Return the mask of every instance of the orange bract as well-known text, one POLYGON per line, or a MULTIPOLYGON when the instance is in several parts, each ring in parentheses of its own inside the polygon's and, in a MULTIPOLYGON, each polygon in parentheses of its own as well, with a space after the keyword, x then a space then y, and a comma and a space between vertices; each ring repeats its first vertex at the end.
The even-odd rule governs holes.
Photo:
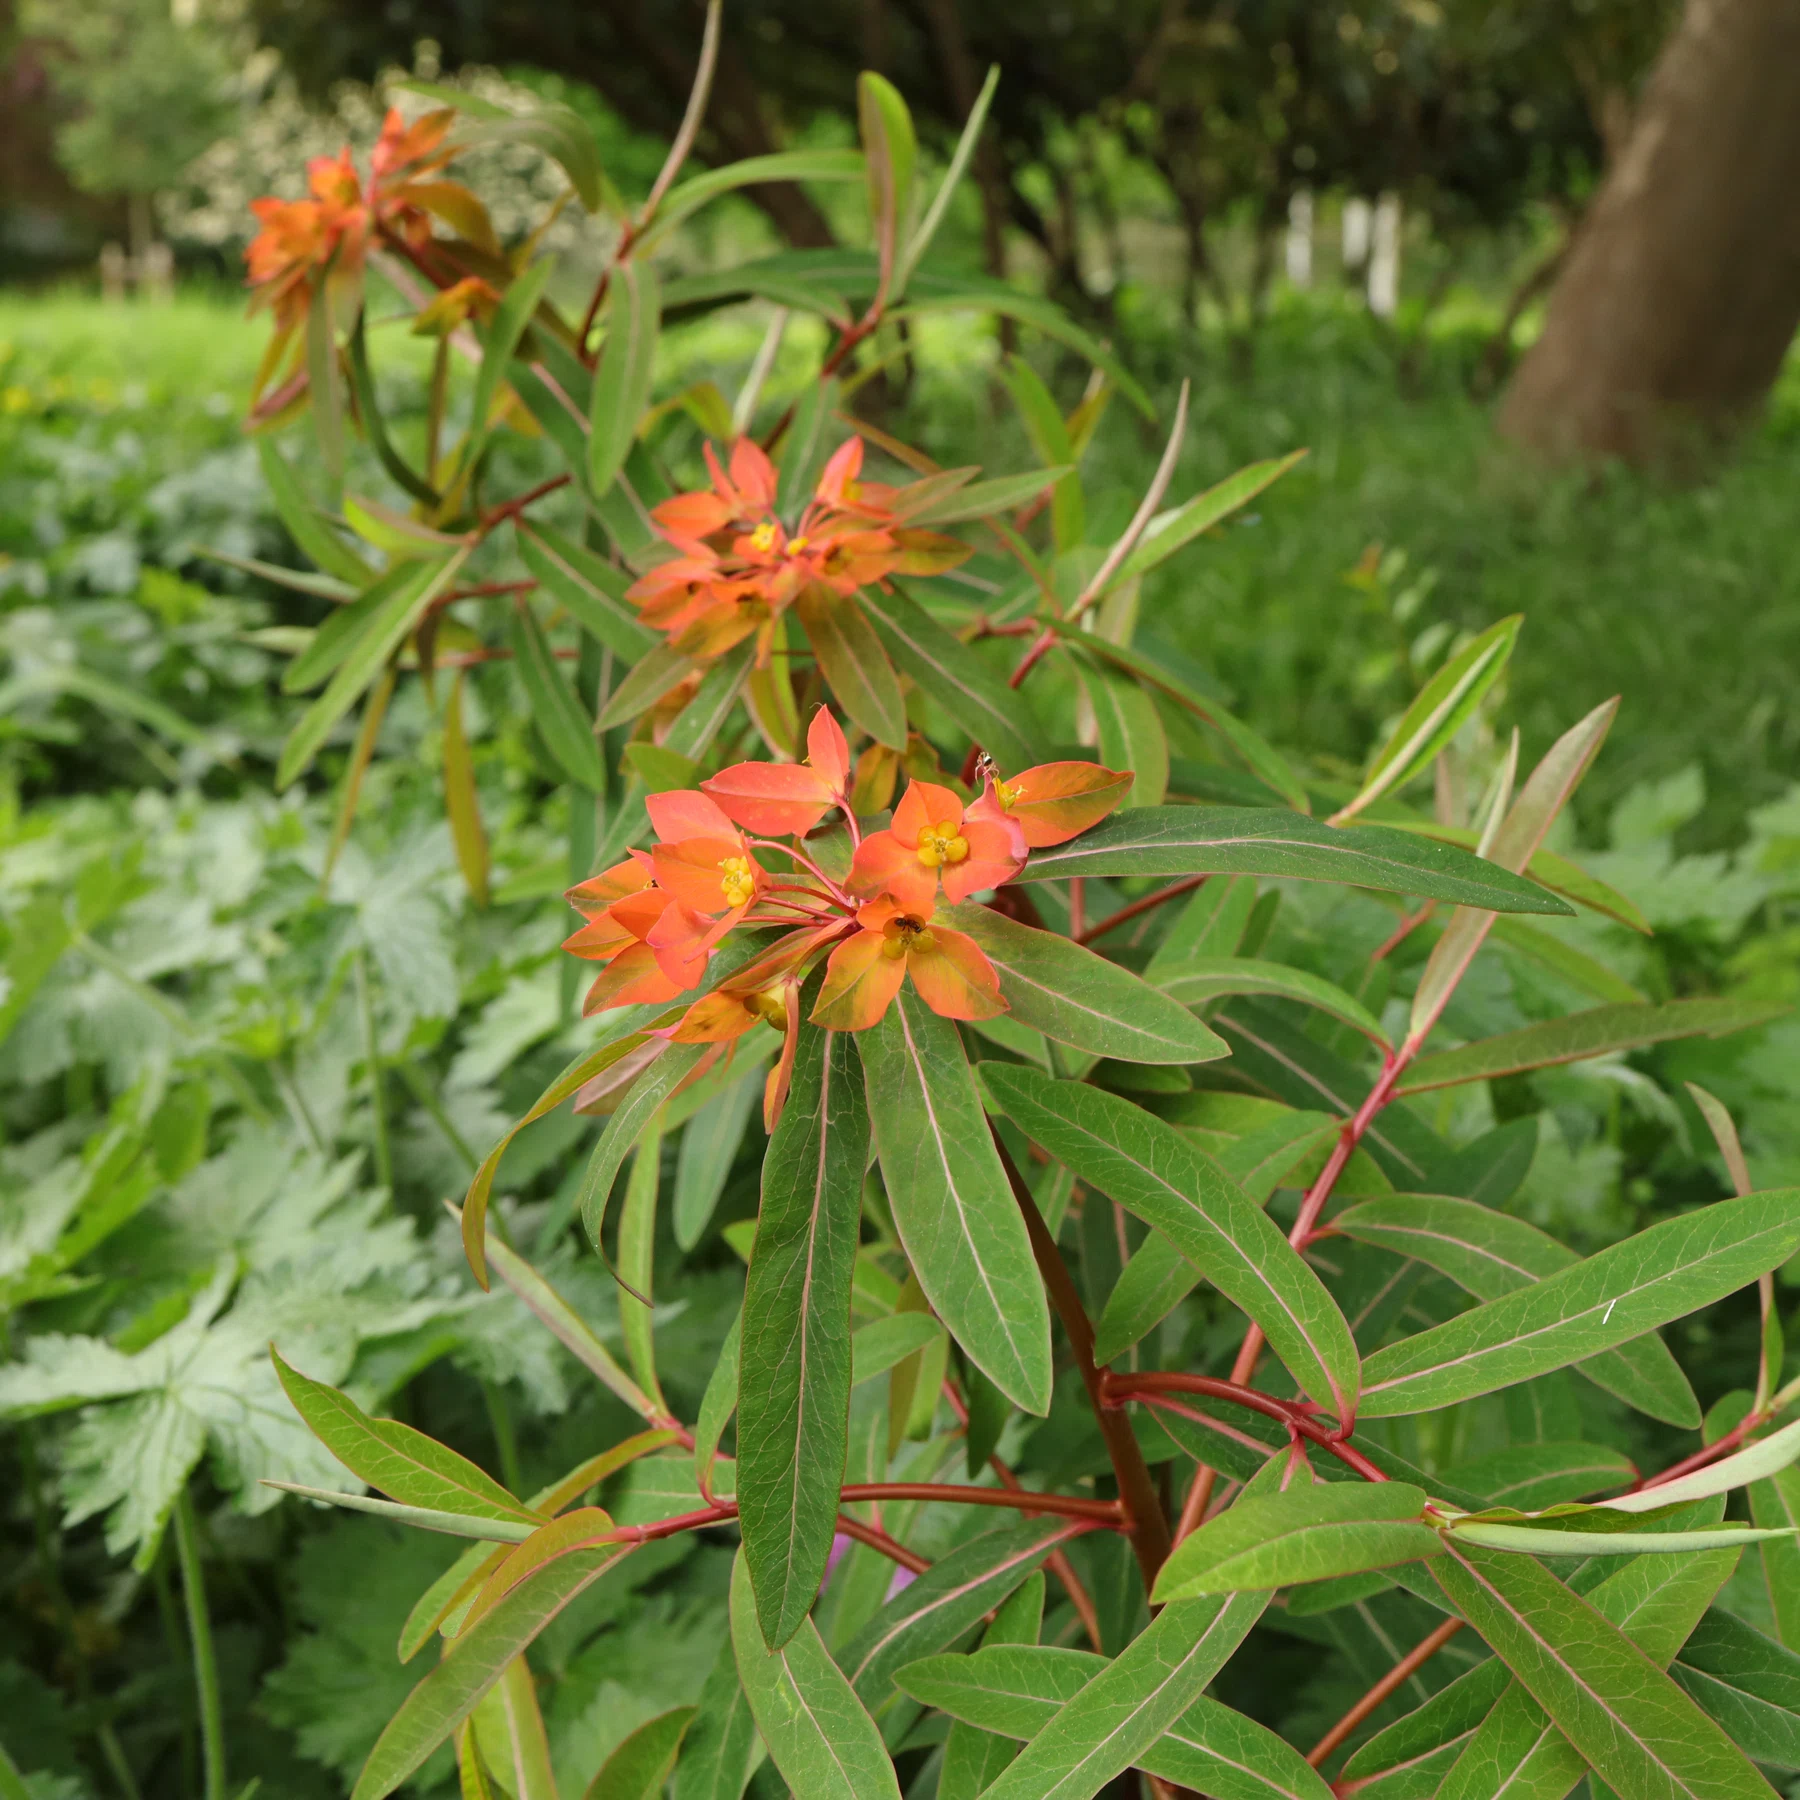
POLYGON ((914 781, 896 808, 889 829, 866 837, 856 850, 847 886, 861 896, 887 891, 905 906, 926 913, 933 906, 941 877, 943 895, 954 903, 985 889, 999 887, 1016 875, 1024 863, 1025 845, 1017 827, 1003 815, 981 817, 951 790, 938 784, 914 781))
POLYGON ((880 1021, 908 975, 930 1009, 950 1019, 986 1019, 1008 1011, 995 969, 971 937, 937 923, 932 908, 912 909, 886 893, 858 910, 858 932, 838 945, 828 961, 825 982, 811 1015, 814 1022, 834 1030, 861 1031, 880 1021))
POLYGON ((1122 802, 1134 782, 1133 773, 1114 771, 1096 763, 1067 761, 1034 766, 1006 782, 990 776, 981 796, 969 809, 969 817, 1012 824, 1029 848, 1060 844, 1097 824, 1122 802))
POLYGON ((812 829, 832 806, 847 804, 850 769, 848 747, 842 731, 825 707, 819 708, 808 731, 808 760, 802 764, 738 763, 702 783, 702 788, 736 824, 766 835, 800 835, 812 829))

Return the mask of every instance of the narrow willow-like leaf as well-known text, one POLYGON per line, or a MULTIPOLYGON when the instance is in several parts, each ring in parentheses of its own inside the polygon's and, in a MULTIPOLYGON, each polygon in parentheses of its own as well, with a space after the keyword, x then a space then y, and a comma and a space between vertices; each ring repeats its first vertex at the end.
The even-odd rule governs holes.
POLYGON ((266 486, 275 510, 298 548, 321 570, 358 590, 367 589, 373 573, 360 556, 321 517, 285 458, 269 436, 258 436, 256 446, 266 486))
POLYGON ((1347 1420, 1354 1415, 1359 1358, 1348 1325, 1320 1279, 1278 1229, 1225 1173, 1172 1127, 1120 1097, 1077 1082, 1057 1082, 1022 1066, 983 1064, 983 1080, 996 1102, 1022 1131, 1074 1171, 1163 1233, 1225 1295, 1256 1321, 1303 1391, 1347 1420))
POLYGON ((1783 1004, 1724 998, 1670 1001, 1658 1004, 1599 1006, 1417 1060, 1400 1083, 1398 1092, 1411 1094, 1558 1065, 1644 1045, 1696 1036, 1717 1037, 1766 1023, 1789 1010, 1783 1004))
POLYGON ((900 1800, 897 1780, 879 1731, 807 1618, 787 1646, 772 1652, 766 1648, 756 1618, 755 1601, 745 1557, 741 1550, 734 1564, 730 1606, 731 1634, 743 1687, 757 1726, 774 1762, 792 1790, 810 1800, 900 1800))
POLYGON ((647 406, 652 385, 660 319, 658 281, 652 266, 634 257, 613 263, 606 306, 606 336, 593 384, 590 424, 588 475, 593 494, 605 495, 623 466, 635 440, 639 421, 647 406))
MULTIPOLYGON (((962 1725, 1031 1740, 1107 1666, 1106 1659, 1088 1652, 1032 1645, 994 1649, 985 1646, 974 1655, 932 1657, 900 1671, 901 1687, 922 1701, 948 1713, 962 1725)), ((1321 1776, 1277 1734, 1203 1695, 1140 1757, 1138 1766, 1165 1780, 1221 1800, 1327 1800, 1330 1790, 1321 1776)))
POLYGON ((899 751, 906 743, 905 705, 897 677, 879 636, 855 599, 838 596, 817 583, 802 592, 795 609, 833 695, 850 720, 880 742, 899 751))
POLYGON ((1611 1004, 1646 1004, 1647 996, 1602 961, 1540 928, 1515 919, 1496 919, 1489 930, 1492 938, 1598 1001, 1611 1004))
POLYGON ((858 1386, 887 1372, 910 1356, 916 1354, 934 1342, 943 1329, 929 1312, 906 1311, 873 1320, 857 1329, 851 1338, 852 1386, 858 1386))
POLYGON ((695 1706, 681 1706, 658 1715, 628 1734, 609 1756, 588 1787, 584 1800, 660 1800, 667 1780, 673 1772, 685 1736, 696 1713, 695 1706))
POLYGON ((1336 816, 1346 820, 1423 770, 1465 724, 1506 667, 1524 615, 1511 615, 1479 635, 1445 664, 1420 692, 1370 766, 1369 776, 1357 796, 1336 816))
MULTIPOLYGON (((1492 1300, 1577 1264, 1575 1253, 1530 1223, 1478 1203, 1439 1196, 1410 1195, 1361 1203, 1333 1217, 1333 1228, 1357 1240, 1376 1244, 1437 1270, 1481 1300, 1492 1300)), ((1686 1377, 1663 1341, 1652 1333, 1576 1365, 1587 1378, 1649 1415, 1691 1430, 1700 1424, 1700 1408, 1686 1377)))
POLYGON ((665 643, 653 646, 642 655, 607 699, 597 722, 598 729, 608 730, 635 720, 694 671, 697 665, 694 660, 665 643))
POLYGON ((1233 957, 1192 957, 1159 962, 1153 974, 1156 985, 1187 1006, 1199 1006, 1230 995, 1254 994, 1297 1001, 1341 1020, 1382 1048, 1391 1047, 1380 1022, 1361 1003, 1329 981, 1283 964, 1233 957))
POLYGON ((1684 1217, 1666 1220, 1573 1266, 1375 1353, 1364 1363, 1361 1416, 1372 1419, 1435 1409, 1578 1362, 1712 1303, 1786 1260, 1800 1244, 1800 1190, 1788 1189, 1716 1203, 1684 1217))
POLYGON ((737 1669, 735 1651, 728 1632, 703 1688, 683 1743, 675 1777, 674 1800, 739 1800, 750 1770, 751 1757, 756 1748, 756 1729, 737 1669))
POLYGON ((372 1418, 339 1390, 299 1373, 271 1347, 271 1359, 284 1390, 314 1435, 347 1469, 403 1505, 536 1526, 541 1518, 474 1464, 423 1433, 393 1420, 372 1418))
MULTIPOLYGON (((946 1737, 936 1800, 976 1800, 1017 1755, 1018 1745, 1008 1737, 992 1733, 961 1720, 954 1720, 946 1737)), ((1032 1575, 997 1611, 982 1640, 983 1648, 1010 1645, 1036 1645, 1041 1632, 1044 1607, 1045 1583, 1042 1572, 1032 1575)), ((898 1676, 902 1690, 907 1692, 904 1668, 898 1676)))
POLYGON ((1067 1530, 1063 1521, 1038 1517, 989 1531, 952 1551, 885 1604, 841 1650, 838 1660, 863 1704, 878 1716, 893 1697, 896 1670, 953 1642, 1018 1588, 1039 1566, 1067 1530))
POLYGON ((1083 672, 1083 684, 1098 728, 1100 760, 1109 768, 1134 770, 1135 780, 1122 805, 1126 809, 1160 806, 1166 796, 1169 774, 1169 751, 1166 733, 1151 696, 1135 682, 1091 664, 1083 672))
POLYGON ((445 704, 443 766, 446 811, 457 861, 472 900, 479 907, 486 907, 489 895, 489 852, 463 719, 464 672, 459 669, 452 683, 445 704))
POLYGON ((895 272, 894 291, 896 299, 902 294, 912 272, 930 244, 972 159, 1000 77, 999 67, 991 67, 971 108, 938 189, 922 220, 902 246, 895 272))
POLYGON ((740 1353, 738 1495, 743 1542, 765 1643, 778 1649, 794 1637, 819 1591, 833 1539, 847 1445, 851 1366, 850 1301, 870 1129, 861 1073, 852 1037, 802 1023, 789 1098, 765 1156, 757 1234, 746 1282, 740 1353))
POLYGON ((1153 520, 1146 533, 1118 571, 1117 584, 1142 576, 1259 495, 1306 456, 1305 449, 1277 458, 1254 463, 1153 520))
POLYGON ((633 1546, 613 1541, 571 1546, 529 1574, 457 1638, 442 1662, 422 1679, 384 1729, 356 1782, 351 1800, 382 1800, 410 1777, 471 1712, 513 1661, 571 1601, 614 1566, 633 1546))
POLYGON ((1440 1534, 1420 1521, 1426 1494, 1402 1482, 1299 1486, 1286 1492, 1245 1498, 1188 1534, 1162 1566, 1151 1598, 1158 1603, 1212 1593, 1279 1587, 1390 1566, 1440 1554, 1440 1534))
POLYGON ((1135 1763, 1186 1713, 1263 1612, 1269 1595, 1258 1593, 1177 1602, 1164 1607, 1152 1624, 1062 1706, 988 1791, 987 1800, 1088 1800, 1110 1779, 1135 1763))
POLYGON ((1451 847, 1371 825, 1339 830, 1291 812, 1227 806, 1145 808, 1115 815, 1065 844, 1033 852, 1019 880, 1028 882, 1086 876, 1178 875, 1228 873, 1328 881, 1458 902, 1503 912, 1567 914, 1573 910, 1542 887, 1451 847))
POLYGON ((1749 1525, 1722 1524, 1680 1533, 1623 1532, 1610 1525, 1589 1531, 1579 1529, 1580 1519, 1567 1521, 1569 1529, 1553 1529, 1503 1522, 1453 1520, 1450 1529, 1455 1541, 1539 1557, 1607 1555, 1619 1556, 1713 1550, 1760 1542, 1778 1533, 1749 1525))
POLYGON ((1668 1482, 1606 1502, 1610 1511, 1641 1513, 1666 1505, 1692 1501, 1728 1491, 1777 1474, 1800 1460, 1800 1419, 1765 1437, 1759 1438, 1740 1451, 1668 1482))
POLYGON ((635 1380, 657 1408, 658 1416, 668 1416, 657 1372, 653 1328, 654 1244, 660 1187, 663 1111, 660 1105, 650 1114, 636 1140, 619 1223, 617 1243, 617 1272, 622 1290, 618 1302, 621 1335, 635 1380))
POLYGON ((934 526, 978 520, 1026 505, 1053 483, 1072 472, 1068 466, 1052 466, 982 481, 970 482, 907 515, 909 525, 934 526))
POLYGON ((1040 1415, 1048 1410, 1052 1376, 1048 1308, 1024 1223, 994 1149, 957 1030, 904 988, 877 1027, 855 1034, 867 1077, 870 1111, 887 1193, 908 1259, 936 1313, 969 1355, 1017 1406, 1040 1415))
POLYGON ((1670 1673, 1722 1725, 1735 1743, 1756 1761, 1790 1769, 1800 1768, 1800 1655, 1720 1607, 1712 1607, 1683 1645, 1670 1673))
POLYGON ((510 1791, 520 1800, 558 1800, 548 1743, 534 1679, 524 1656, 517 1656, 507 1664, 498 1682, 478 1703, 459 1735, 459 1772, 469 1772, 470 1766, 463 1753, 475 1748, 474 1766, 491 1796, 510 1791), (493 1771, 506 1770, 507 1785, 503 1789, 493 1771))
POLYGON ((529 604, 515 608, 512 635, 515 663, 526 693, 531 715, 547 747, 565 774, 593 794, 605 794, 608 776, 590 717, 563 675, 542 628, 529 604))
POLYGON ((684 180, 668 191, 651 224, 637 240, 637 253, 644 254, 682 222, 713 199, 747 185, 781 181, 860 182, 865 178, 864 158, 861 150, 833 148, 786 151, 741 159, 684 180))
POLYGON ((623 597, 630 578, 588 549, 543 524, 518 520, 518 545, 527 569, 591 636, 631 664, 657 646, 658 638, 639 623, 634 610, 623 597))
POLYGON ((410 578, 399 582, 363 622, 354 642, 349 646, 325 690, 296 723, 283 746, 276 773, 276 786, 287 787, 311 762, 329 734, 398 649, 434 600, 451 585, 470 552, 466 545, 445 556, 421 560, 413 566, 410 578))
POLYGON ((1457 1610, 1478 1630, 1583 1759, 1603 1770, 1608 1784, 1625 1800, 1680 1800, 1700 1794, 1719 1800, 1767 1800, 1772 1790, 1725 1734, 1650 1658, 1605 1617, 1530 1558, 1454 1545, 1452 1553, 1433 1561, 1431 1572, 1457 1610))
POLYGON ((1012 689, 902 591, 897 588, 885 593, 870 588, 860 597, 863 610, 874 625, 896 667, 941 706, 955 726, 988 751, 1006 772, 1015 773, 1044 759, 1048 752, 1045 735, 1025 696, 1012 689))
POLYGON ((1447 1478, 1481 1496, 1488 1505, 1533 1510, 1590 1497, 1603 1489, 1626 1486, 1637 1477, 1636 1466, 1620 1452, 1609 1447, 1576 1442, 1549 1442, 1513 1444, 1456 1464, 1445 1472, 1447 1478))
MULTIPOLYGON (((1778 1636, 1788 1648, 1800 1650, 1800 1538, 1770 1540, 1761 1550, 1766 1588, 1778 1636)), ((1757 1524, 1773 1528, 1800 1526, 1800 1472, 1790 1468, 1773 1477, 1753 1484, 1749 1490, 1750 1511, 1757 1524)))
POLYGON ((684 1130, 678 1155, 672 1214, 676 1242, 685 1251, 694 1248, 708 1225, 740 1147, 762 1083, 753 1072, 725 1086, 690 1117, 684 1130))
POLYGON ((535 1527, 526 1523, 468 1513, 454 1513, 384 1501, 370 1496, 317 1488, 293 1482, 264 1478, 260 1485, 344 1509, 364 1512, 412 1527, 492 1543, 518 1543, 529 1537, 535 1527))
POLYGON ((590 1241, 598 1248, 613 1183, 647 1123, 704 1054, 708 1046, 670 1044, 645 1071, 611 1115, 589 1158, 577 1197, 577 1208, 590 1241))
POLYGON ((483 353, 478 365, 470 413, 470 442, 465 461, 470 467, 479 459, 488 437, 489 421, 505 370, 533 316, 555 263, 554 257, 543 257, 512 278, 484 334, 483 353))
POLYGON ((1228 1047, 1181 1003, 1126 969, 1063 936, 1024 925, 991 908, 967 902, 945 910, 945 920, 974 939, 996 969, 1013 1020, 1086 1054, 1149 1064, 1188 1064, 1227 1055, 1228 1047))

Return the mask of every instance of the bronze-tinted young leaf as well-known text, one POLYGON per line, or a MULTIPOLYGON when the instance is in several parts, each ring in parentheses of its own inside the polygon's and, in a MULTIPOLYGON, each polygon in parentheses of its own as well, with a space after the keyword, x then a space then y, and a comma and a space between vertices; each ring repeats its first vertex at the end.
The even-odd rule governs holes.
POLYGON ((739 1376, 738 1496, 744 1552, 757 1598, 757 1614, 765 1642, 778 1650, 797 1632, 820 1588, 834 1534, 847 1445, 851 1368, 850 1303, 870 1128, 861 1070, 852 1038, 802 1023, 789 1097, 765 1156, 758 1227, 745 1289, 739 1376))

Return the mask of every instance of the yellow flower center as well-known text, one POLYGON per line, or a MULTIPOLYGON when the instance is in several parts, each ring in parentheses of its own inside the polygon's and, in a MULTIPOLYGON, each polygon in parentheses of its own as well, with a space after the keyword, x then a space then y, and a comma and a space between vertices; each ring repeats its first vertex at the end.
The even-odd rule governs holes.
POLYGON ((748 904, 755 892, 755 874, 749 859, 742 857, 729 857, 720 862, 722 893, 728 905, 734 908, 748 904))
POLYGON ((798 556, 806 550, 810 542, 810 537, 803 535, 795 538, 788 544, 787 551, 790 556, 798 556))
POLYGON ((765 522, 755 528, 751 535, 752 546, 759 553, 766 553, 773 547, 776 535, 776 528, 773 523, 765 522))
POLYGON ((753 992, 745 997, 744 1002, 746 1009, 779 1031, 786 1031, 786 1010, 779 992, 773 988, 753 992))
POLYGON ((886 928, 882 954, 889 959, 898 960, 912 953, 928 954, 935 949, 935 936, 920 920, 907 916, 901 916, 891 921, 886 928))
POLYGON ((1020 785, 1011 785, 995 780, 995 793, 1003 808, 1009 810, 1020 797, 1023 789, 1020 785))
POLYGON ((948 821, 933 825, 929 825, 921 829, 917 842, 917 858, 926 867, 935 868, 945 865, 955 865, 965 860, 969 853, 968 841, 959 833, 959 821, 948 821))

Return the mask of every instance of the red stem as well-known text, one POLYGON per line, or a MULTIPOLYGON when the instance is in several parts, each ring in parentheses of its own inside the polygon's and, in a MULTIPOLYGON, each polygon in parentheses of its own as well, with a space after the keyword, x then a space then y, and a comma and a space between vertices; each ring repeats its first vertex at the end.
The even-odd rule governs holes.
POLYGON ((931 1566, 928 1560, 910 1550, 874 1525, 866 1523, 847 1514, 839 1513, 836 1528, 846 1536, 863 1543, 916 1574, 926 1573, 931 1566))
POLYGON ((1395 949, 1417 928, 1430 918, 1435 910, 1436 904, 1435 900, 1429 900, 1415 912, 1406 915, 1392 933, 1372 954, 1370 958, 1371 963, 1383 960, 1395 949))
POLYGON ((1052 645, 1055 638, 1055 632, 1047 627, 1029 648, 1009 678, 1009 688, 1018 689, 1031 671, 1052 645))
POLYGON ((890 1499, 969 1504, 1012 1509, 1027 1513, 1047 1513, 1121 1529, 1125 1520, 1120 1502, 1039 1493, 1021 1488, 986 1488, 960 1484, 891 1482, 845 1485, 841 1490, 841 1499, 847 1503, 890 1499))
POLYGON ((1372 1713, 1464 1627, 1461 1618, 1448 1618, 1406 1655, 1357 1702, 1319 1742, 1307 1756, 1306 1761, 1316 1769, 1372 1713))
POLYGON ((1638 1492, 1657 1487, 1674 1480, 1698 1468, 1704 1467, 1737 1448, 1750 1430, 1762 1423, 1762 1419, 1753 1414, 1715 1441, 1656 1474, 1640 1478, 1629 1491, 1638 1492))
POLYGON ((1210 876, 1202 874, 1185 878, 1123 907, 1077 935, 1076 942, 1089 944, 1131 920, 1201 886, 1210 876))
POLYGON ((546 480, 522 494, 491 509, 484 515, 482 526, 483 532, 490 532, 507 519, 515 517, 538 499, 569 484, 573 477, 566 473, 546 480))

